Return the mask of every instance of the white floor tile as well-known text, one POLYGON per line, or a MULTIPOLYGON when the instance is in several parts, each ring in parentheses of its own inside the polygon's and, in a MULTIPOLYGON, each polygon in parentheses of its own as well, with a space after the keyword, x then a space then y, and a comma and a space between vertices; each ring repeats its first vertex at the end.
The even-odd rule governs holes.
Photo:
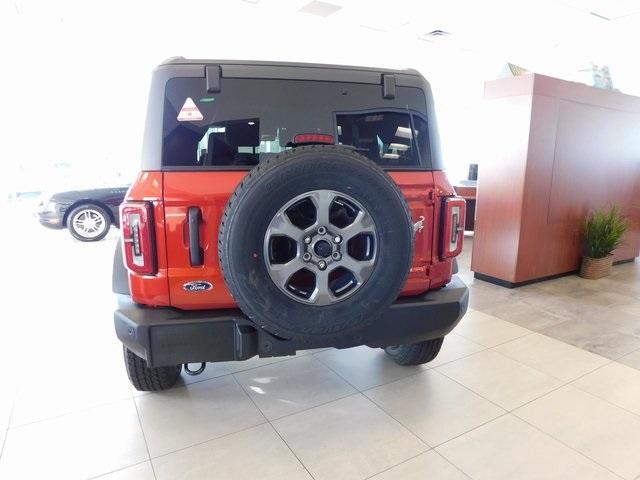
POLYGON ((366 391, 365 395, 418 436, 430 446, 435 446, 449 440, 505 413, 504 410, 445 376, 434 370, 428 370, 416 375, 366 391))
POLYGON ((495 347, 495 350, 519 362, 564 381, 571 381, 609 362, 610 360, 543 335, 534 333, 495 347))
POLYGON ((562 385, 561 381, 511 359, 491 350, 486 350, 436 368, 437 371, 441 372, 482 396, 507 410, 511 410, 548 392, 562 385))
POLYGON ((92 408, 132 397, 132 391, 126 374, 122 357, 122 348, 114 338, 110 337, 107 345, 97 346, 92 355, 97 361, 82 361, 78 353, 71 350, 61 354, 54 360, 49 361, 47 367, 53 374, 43 374, 35 378, 23 378, 17 389, 11 421, 12 427, 92 408))
POLYGON ((3 386, 3 390, 0 394, 0 431, 8 428, 15 395, 14 389, 4 389, 3 386))
POLYGON ((154 473, 150 462, 147 461, 142 463, 102 476, 96 478, 95 480, 155 480, 154 473))
POLYGON ((332 479, 362 479, 380 472, 426 451, 428 447, 406 429, 363 396, 358 394, 278 420, 272 423, 296 455, 303 463, 316 480, 332 479))
POLYGON ((470 478, 433 450, 431 450, 373 477, 372 480, 423 480, 427 479, 446 480, 465 480, 470 478))
POLYGON ((613 480, 618 478, 610 472, 554 439, 511 415, 506 415, 449 442, 435 449, 451 462, 475 480, 535 480, 548 479, 613 480))
POLYGON ((514 414, 573 448, 626 479, 635 479, 640 473, 640 455, 638 455, 640 443, 640 417, 612 405, 596 397, 570 386, 565 386, 515 411, 514 414))
POLYGON ((170 454, 153 460, 158 480, 173 480, 179 478, 183 480, 249 480, 312 479, 287 446, 268 423, 255 427, 170 454))
POLYGON ((257 425, 267 421, 251 401, 243 390, 230 375, 170 390, 141 396, 135 398, 151 456, 154 457, 257 425))
POLYGON ((0 463, 0 478, 12 479, 61 478, 66 480, 85 478, 102 474, 144 461, 148 456, 134 403, 131 399, 93 409, 11 429, 7 434, 5 446, 0 463))
POLYGON ((278 363, 235 374, 239 382, 245 389, 263 413, 270 421, 291 414, 355 393, 355 389, 339 376, 311 355, 307 355, 285 362, 278 363))
POLYGON ((598 369, 574 382, 574 386, 639 415, 640 415, 640 371, 619 363, 613 362, 598 369))
POLYGON ((397 364, 381 349, 374 349, 364 346, 343 350, 328 350, 315 355, 319 360, 346 380, 357 389, 364 390, 414 374, 429 367, 423 366, 401 366, 397 364))
POLYGON ((454 330, 454 333, 458 334, 472 341, 487 347, 492 347, 509 341, 522 336, 532 333, 530 330, 524 328, 479 311, 474 310, 466 314, 465 316, 454 330))

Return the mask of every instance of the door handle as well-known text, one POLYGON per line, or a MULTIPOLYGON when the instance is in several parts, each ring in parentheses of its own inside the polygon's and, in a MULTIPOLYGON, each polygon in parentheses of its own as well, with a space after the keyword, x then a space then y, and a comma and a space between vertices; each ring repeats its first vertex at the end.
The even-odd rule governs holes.
POLYGON ((202 214, 199 207, 189 207, 187 213, 189 240, 189 253, 191 266, 202 266, 204 262, 203 259, 204 256, 200 241, 200 233, 199 231, 202 220, 202 214))

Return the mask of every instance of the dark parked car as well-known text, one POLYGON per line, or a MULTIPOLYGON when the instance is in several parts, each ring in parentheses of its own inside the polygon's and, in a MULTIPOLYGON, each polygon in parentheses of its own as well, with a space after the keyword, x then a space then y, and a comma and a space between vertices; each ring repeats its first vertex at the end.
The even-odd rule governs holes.
POLYGON ((100 240, 106 236, 112 224, 119 228, 119 206, 123 201, 129 185, 112 188, 101 188, 85 190, 68 191, 54 194, 47 202, 43 201, 38 210, 38 216, 41 224, 48 227, 58 229, 67 227, 72 235, 77 239, 86 242, 100 240))

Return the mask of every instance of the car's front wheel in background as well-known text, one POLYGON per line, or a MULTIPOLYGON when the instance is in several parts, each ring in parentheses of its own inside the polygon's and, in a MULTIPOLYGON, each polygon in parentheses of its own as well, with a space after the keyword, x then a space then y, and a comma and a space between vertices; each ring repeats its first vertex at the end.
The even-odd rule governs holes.
POLYGON ((145 360, 137 356, 130 350, 123 346, 124 360, 127 374, 132 385, 139 391, 159 391, 168 389, 174 386, 180 376, 182 365, 151 368, 148 367, 145 360))
POLYGON ((75 207, 70 213, 67 218, 67 226, 72 236, 81 241, 88 242, 102 240, 107 234, 111 224, 111 218, 107 211, 98 205, 90 204, 86 204, 75 207))
POLYGON ((443 343, 444 337, 438 338, 412 344, 399 345, 386 347, 385 351, 397 364, 407 366, 427 363, 435 359, 440 351, 441 347, 443 343))

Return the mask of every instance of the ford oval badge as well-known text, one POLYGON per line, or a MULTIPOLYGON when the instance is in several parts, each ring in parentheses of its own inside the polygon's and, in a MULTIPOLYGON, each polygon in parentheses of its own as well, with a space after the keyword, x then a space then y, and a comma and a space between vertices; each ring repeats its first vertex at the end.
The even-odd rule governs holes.
POLYGON ((212 290, 213 286, 211 282, 200 280, 195 281, 191 281, 184 284, 183 285, 184 290, 190 292, 198 292, 212 290))

